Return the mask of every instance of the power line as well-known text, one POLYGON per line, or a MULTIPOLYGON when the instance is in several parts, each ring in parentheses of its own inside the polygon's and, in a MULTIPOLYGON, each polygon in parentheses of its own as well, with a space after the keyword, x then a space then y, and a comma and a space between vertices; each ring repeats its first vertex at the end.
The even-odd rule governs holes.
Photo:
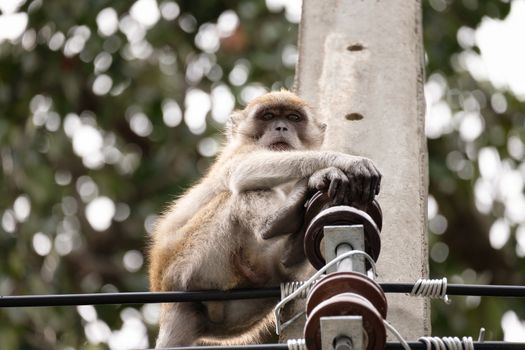
POLYGON ((217 301, 249 299, 274 298, 280 297, 280 290, 278 286, 273 288, 253 289, 241 289, 226 291, 201 291, 179 292, 131 292, 109 293, 71 294, 39 295, 13 296, 0 296, 0 307, 22 307, 55 306, 92 305, 113 304, 137 304, 171 302, 184 302, 217 301))
MULTIPOLYGON (((0 307, 34 307, 115 304, 136 304, 170 302, 187 302, 216 301, 269 298, 279 298, 281 294, 279 286, 255 289, 239 289, 227 291, 210 290, 206 291, 174 292, 132 292, 110 293, 72 294, 36 295, 0 296, 0 307)), ((525 286, 503 285, 479 285, 449 284, 447 288, 447 295, 464 295, 506 297, 525 297, 525 286)), ((415 284, 409 283, 382 283, 381 286, 386 293, 409 293, 415 284)))
MULTIPOLYGON (((288 344, 258 344, 256 345, 230 346, 205 346, 179 347, 167 348, 167 350, 288 350, 288 344)), ((521 350, 525 349, 525 343, 508 342, 498 341, 486 341, 482 342, 473 342, 475 350, 521 350)), ((417 341, 415 342, 408 342, 408 344, 412 350, 427 350, 427 346, 421 342, 417 341)), ((401 344, 397 342, 387 342, 385 346, 385 350, 404 350, 401 344)))
MULTIPOLYGON (((513 297, 525 297, 525 286, 509 285, 487 285, 465 284, 448 284, 446 292, 448 295, 475 296, 513 297)), ((414 285, 413 283, 382 283, 380 284, 385 293, 410 293, 414 285)))

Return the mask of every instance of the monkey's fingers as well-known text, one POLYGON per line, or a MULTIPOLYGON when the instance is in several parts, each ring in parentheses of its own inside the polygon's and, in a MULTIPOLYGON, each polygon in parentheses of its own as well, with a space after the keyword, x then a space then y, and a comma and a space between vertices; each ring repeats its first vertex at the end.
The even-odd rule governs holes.
MULTIPOLYGON (((352 184, 344 171, 338 168, 330 167, 315 172, 309 179, 309 187, 319 190, 327 194, 333 205, 349 204, 351 198, 357 195, 352 193, 352 184)), ((366 167, 359 167, 359 171, 365 171, 366 167)))
POLYGON ((349 181, 349 198, 352 203, 356 201, 357 195, 357 178, 354 176, 350 175, 349 177, 348 175, 349 181))
POLYGON ((377 168, 373 163, 369 163, 367 168, 366 183, 369 186, 365 186, 364 191, 367 192, 363 194, 363 201, 367 204, 373 201, 374 197, 379 193, 379 185, 381 177, 381 174, 377 168))
POLYGON ((371 195, 370 194, 370 182, 371 178, 368 176, 362 176, 360 180, 360 186, 361 184, 359 201, 364 205, 368 204, 370 201, 369 199, 371 195))
POLYGON ((372 181, 375 186, 374 188, 373 186, 373 191, 375 195, 378 195, 380 191, 380 186, 382 175, 381 173, 375 165, 376 164, 371 163, 370 166, 371 166, 370 170, 372 181))
POLYGON ((310 189, 314 189, 325 192, 327 185, 327 179, 325 179, 325 176, 318 173, 314 173, 308 180, 308 186, 310 189))
POLYGON ((375 178, 373 177, 370 182, 370 186, 368 190, 368 194, 369 196, 367 201, 368 203, 372 202, 376 194, 377 186, 377 178, 375 178))
POLYGON ((376 188, 372 189, 372 182, 374 182, 374 176, 369 174, 365 174, 367 175, 362 175, 360 180, 361 186, 361 195, 360 200, 362 204, 366 206, 369 203, 374 199, 375 193, 375 189, 376 188))
POLYGON ((338 189, 338 192, 335 199, 337 205, 346 205, 348 204, 350 200, 350 196, 351 188, 350 182, 346 176, 345 174, 338 189))
POLYGON ((382 176, 380 173, 376 187, 376 191, 375 193, 377 196, 380 192, 380 189, 382 177, 382 176))
POLYGON ((371 179, 370 186, 370 195, 369 202, 372 202, 375 196, 379 194, 380 184, 381 179, 381 175, 379 174, 375 176, 374 175, 371 179))
POLYGON ((363 204, 363 191, 365 183, 365 178, 359 174, 356 176, 354 176, 354 182, 352 186, 353 190, 353 194, 352 199, 355 203, 363 204))
POLYGON ((342 205, 346 204, 345 201, 345 196, 346 198, 345 191, 346 191, 344 181, 341 181, 336 194, 335 193, 334 204, 337 205, 342 205))
POLYGON ((335 178, 330 181, 330 183, 329 188, 327 193, 329 198, 333 200, 336 196, 341 186, 341 179, 337 178, 335 178))
POLYGON ((345 189, 344 194, 344 202, 342 202, 346 205, 350 205, 350 204, 352 201, 352 195, 350 182, 345 189))
POLYGON ((365 175, 360 174, 354 177, 354 182, 352 186, 353 191, 352 193, 351 202, 355 204, 359 208, 365 207, 370 202, 370 198, 374 196, 370 192, 371 187, 370 183, 371 179, 365 175))

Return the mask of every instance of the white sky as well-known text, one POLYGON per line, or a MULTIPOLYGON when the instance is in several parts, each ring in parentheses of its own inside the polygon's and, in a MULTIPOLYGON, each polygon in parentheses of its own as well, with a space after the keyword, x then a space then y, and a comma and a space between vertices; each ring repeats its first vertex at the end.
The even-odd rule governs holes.
POLYGON ((515 0, 512 4, 511 11, 505 20, 496 20, 489 18, 484 18, 480 26, 476 32, 476 42, 481 52, 481 56, 486 68, 488 77, 494 86, 501 89, 507 88, 515 94, 520 100, 525 101, 525 43, 524 39, 525 31, 525 0, 515 0))

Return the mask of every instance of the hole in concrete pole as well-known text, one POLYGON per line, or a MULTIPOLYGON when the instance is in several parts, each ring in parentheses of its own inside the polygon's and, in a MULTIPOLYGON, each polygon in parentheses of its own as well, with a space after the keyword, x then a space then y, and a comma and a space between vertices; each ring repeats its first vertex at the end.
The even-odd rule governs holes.
POLYGON ((360 51, 364 49, 364 46, 362 44, 358 43, 354 44, 353 44, 347 47, 347 50, 350 51, 360 51))
POLYGON ((358 113, 350 113, 345 116, 345 117, 347 120, 352 121, 362 120, 364 118, 362 114, 358 113))

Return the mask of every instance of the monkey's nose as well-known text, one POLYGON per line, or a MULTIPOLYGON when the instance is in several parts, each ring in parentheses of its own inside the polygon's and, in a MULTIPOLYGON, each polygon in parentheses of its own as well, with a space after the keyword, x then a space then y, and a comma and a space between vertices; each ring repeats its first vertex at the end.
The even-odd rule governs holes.
POLYGON ((284 126, 278 126, 277 128, 276 126, 276 131, 288 131, 288 128, 284 126))

